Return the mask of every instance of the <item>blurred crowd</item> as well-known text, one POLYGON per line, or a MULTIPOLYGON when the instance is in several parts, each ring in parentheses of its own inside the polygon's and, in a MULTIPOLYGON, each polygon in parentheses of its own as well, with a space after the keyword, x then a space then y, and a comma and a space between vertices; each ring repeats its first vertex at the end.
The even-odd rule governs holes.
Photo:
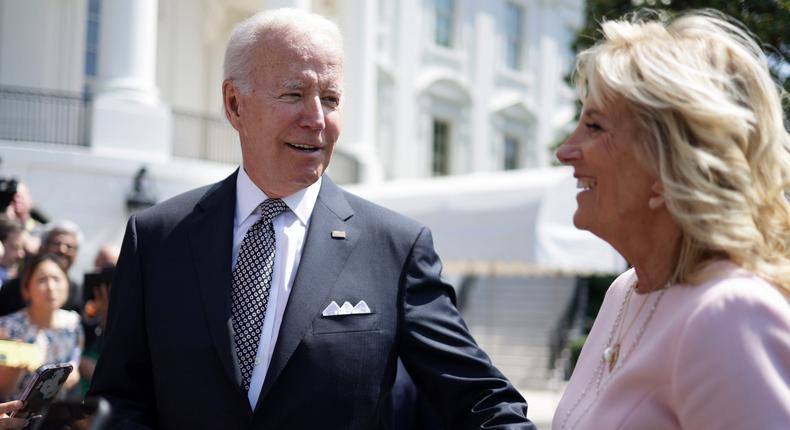
POLYGON ((80 227, 71 220, 49 218, 35 208, 29 187, 25 183, 12 179, 0 179, 0 402, 16 399, 36 369, 45 364, 70 363, 74 368, 59 395, 61 399, 78 400, 84 397, 91 379, 102 341, 102 332, 105 324, 109 290, 119 251, 115 244, 102 245, 94 259, 94 266, 89 273, 78 274, 71 270, 84 239, 80 227))

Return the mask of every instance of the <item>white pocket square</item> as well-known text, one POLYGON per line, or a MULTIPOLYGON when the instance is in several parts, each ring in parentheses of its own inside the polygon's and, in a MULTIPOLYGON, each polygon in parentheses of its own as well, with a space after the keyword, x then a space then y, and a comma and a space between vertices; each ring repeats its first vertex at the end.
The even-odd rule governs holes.
POLYGON ((345 301, 341 307, 334 300, 323 310, 322 315, 325 317, 358 314, 370 314, 371 310, 364 300, 360 300, 354 307, 349 303, 351 302, 345 301))

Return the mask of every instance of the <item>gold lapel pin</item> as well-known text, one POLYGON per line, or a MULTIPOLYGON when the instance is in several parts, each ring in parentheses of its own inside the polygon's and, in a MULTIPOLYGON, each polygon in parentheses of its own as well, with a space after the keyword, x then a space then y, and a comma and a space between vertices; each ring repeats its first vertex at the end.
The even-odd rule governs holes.
POLYGON ((331 238, 336 239, 346 239, 346 232, 344 231, 338 230, 335 230, 331 231, 331 238))

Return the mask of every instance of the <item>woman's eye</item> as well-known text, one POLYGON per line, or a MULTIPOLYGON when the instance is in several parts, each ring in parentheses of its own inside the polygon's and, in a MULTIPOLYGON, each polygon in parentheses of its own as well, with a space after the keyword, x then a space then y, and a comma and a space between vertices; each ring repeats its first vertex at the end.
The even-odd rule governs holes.
POLYGON ((602 127, 598 124, 594 122, 588 122, 586 123, 585 124, 585 128, 586 127, 590 130, 594 131, 598 131, 602 130, 602 127))

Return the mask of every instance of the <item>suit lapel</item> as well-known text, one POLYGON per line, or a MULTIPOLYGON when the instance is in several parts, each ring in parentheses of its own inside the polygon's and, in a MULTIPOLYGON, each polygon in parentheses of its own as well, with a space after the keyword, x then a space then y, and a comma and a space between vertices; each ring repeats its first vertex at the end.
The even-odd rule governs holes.
POLYGON ((236 172, 209 191, 198 204, 199 209, 190 231, 190 238, 192 253, 198 276, 198 282, 208 320, 209 329, 213 342, 226 373, 234 385, 238 385, 229 330, 230 310, 230 293, 232 280, 231 267, 232 244, 235 204, 236 172))
POLYGON ((344 266, 347 259, 357 242, 360 233, 349 221, 353 213, 341 190, 324 175, 318 198, 312 214, 300 263, 283 317, 278 338, 256 408, 257 411, 304 336, 309 330, 314 319, 326 305, 329 294, 344 266), (346 231, 346 239, 331 238, 333 230, 346 231))

